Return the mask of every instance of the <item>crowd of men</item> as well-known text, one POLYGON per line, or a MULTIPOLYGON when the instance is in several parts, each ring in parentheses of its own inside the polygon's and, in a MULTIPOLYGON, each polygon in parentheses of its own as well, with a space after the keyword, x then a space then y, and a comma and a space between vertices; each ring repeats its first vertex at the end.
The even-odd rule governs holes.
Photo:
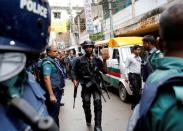
MULTIPOLYGON (((68 76, 72 81, 76 89, 80 83, 82 89, 81 94, 85 116, 87 126, 91 126, 92 113, 91 112, 91 96, 93 96, 95 125, 93 131, 102 131, 102 92, 100 87, 101 77, 100 72, 107 73, 106 63, 106 59, 101 60, 93 54, 94 45, 94 41, 86 41, 81 45, 86 54, 80 54, 77 58, 74 53, 66 57, 61 51, 60 54, 55 46, 48 46, 47 40, 49 36, 50 16, 50 9, 47 0, 32 0, 31 3, 44 10, 42 13, 35 10, 28 10, 27 6, 30 1, 14 0, 2 0, 0 3, 0 22, 1 26, 0 31, 0 119, 0 130, 7 131, 57 131, 59 130, 59 113, 61 102, 62 96, 64 92, 65 80, 68 76), (40 53, 46 49, 46 55, 40 53)), ((141 46, 133 46, 133 55, 127 58, 126 63, 126 68, 129 72, 125 72, 125 81, 130 83, 134 98, 132 105, 133 113, 129 121, 127 131, 179 131, 183 129, 182 119, 183 112, 183 75, 182 71, 183 63, 183 3, 179 3, 169 8, 162 13, 160 20, 160 39, 163 41, 164 57, 162 52, 156 48, 156 39, 150 35, 143 36, 143 44, 146 54, 142 59, 140 56, 141 46), (145 83, 143 93, 141 93, 142 83, 142 78, 145 83)))

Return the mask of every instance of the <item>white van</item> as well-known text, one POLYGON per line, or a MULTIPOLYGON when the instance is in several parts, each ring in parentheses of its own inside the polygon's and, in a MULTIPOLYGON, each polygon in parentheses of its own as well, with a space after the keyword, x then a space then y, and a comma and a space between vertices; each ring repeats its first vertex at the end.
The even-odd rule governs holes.
POLYGON ((122 101, 126 101, 131 94, 132 96, 132 92, 129 87, 129 83, 125 82, 124 78, 125 66, 125 62, 127 57, 131 55, 131 50, 132 46, 137 45, 142 45, 142 37, 116 37, 118 38, 113 38, 108 41, 108 46, 109 58, 107 61, 107 67, 108 71, 107 74, 102 74, 103 79, 109 84, 114 87, 118 89, 119 93, 119 95, 122 101))

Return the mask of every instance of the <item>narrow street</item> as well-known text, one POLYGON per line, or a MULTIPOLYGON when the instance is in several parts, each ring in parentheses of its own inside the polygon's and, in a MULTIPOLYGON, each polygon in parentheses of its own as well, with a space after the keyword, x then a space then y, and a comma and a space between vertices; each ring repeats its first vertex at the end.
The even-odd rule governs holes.
MULTIPOLYGON (((87 127, 85 122, 85 118, 82 106, 82 101, 80 96, 81 88, 81 87, 78 88, 78 92, 75 105, 75 109, 73 109, 73 86, 70 80, 66 80, 66 84, 65 91, 62 101, 65 105, 61 107, 60 112, 60 123, 61 131, 93 131, 94 125, 94 117, 92 117, 92 125, 91 127, 87 127)), ((122 102, 116 94, 110 93, 109 93, 111 98, 110 100, 108 99, 106 94, 104 94, 105 97, 107 101, 106 104, 103 100, 103 108, 102 125, 103 131, 125 131, 128 121, 130 115, 132 111, 131 110, 130 105, 122 102)), ((93 104, 91 100, 92 106, 92 114, 93 112, 93 104)))

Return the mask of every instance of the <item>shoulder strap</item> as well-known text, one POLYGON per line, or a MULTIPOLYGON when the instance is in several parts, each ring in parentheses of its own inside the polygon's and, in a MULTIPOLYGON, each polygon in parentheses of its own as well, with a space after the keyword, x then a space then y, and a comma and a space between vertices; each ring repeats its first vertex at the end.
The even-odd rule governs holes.
POLYGON ((147 114, 155 99, 157 93, 160 88, 173 88, 175 92, 176 97, 180 100, 183 100, 183 87, 182 89, 183 81, 183 74, 179 74, 181 75, 174 75, 167 77, 163 79, 158 83, 157 81, 152 83, 147 83, 145 87, 145 91, 140 102, 139 108, 137 109, 136 114, 137 115, 133 116, 136 121, 133 123, 133 127, 132 127, 134 131, 148 131, 151 126, 150 124, 149 126, 147 114))
POLYGON ((181 85, 183 85, 183 74, 177 75, 177 74, 175 75, 171 75, 162 79, 162 80, 158 82, 156 81, 152 83, 151 84, 148 80, 146 84, 145 83, 144 94, 143 93, 142 98, 140 102, 140 116, 146 115, 146 114, 151 106, 153 102, 160 87, 167 85, 169 85, 166 87, 171 87, 181 85))

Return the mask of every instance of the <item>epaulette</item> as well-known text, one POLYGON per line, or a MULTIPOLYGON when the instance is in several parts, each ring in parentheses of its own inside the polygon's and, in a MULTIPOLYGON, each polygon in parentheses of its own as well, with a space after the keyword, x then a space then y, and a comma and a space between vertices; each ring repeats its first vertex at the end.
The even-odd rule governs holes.
POLYGON ((43 60, 42 65, 47 64, 47 63, 49 64, 53 63, 51 61, 47 60, 43 60))
POLYGON ((161 53, 161 52, 162 51, 158 50, 154 53, 158 54, 161 53))
POLYGON ((183 106, 183 86, 173 86, 173 88, 175 95, 176 99, 182 103, 183 106))

